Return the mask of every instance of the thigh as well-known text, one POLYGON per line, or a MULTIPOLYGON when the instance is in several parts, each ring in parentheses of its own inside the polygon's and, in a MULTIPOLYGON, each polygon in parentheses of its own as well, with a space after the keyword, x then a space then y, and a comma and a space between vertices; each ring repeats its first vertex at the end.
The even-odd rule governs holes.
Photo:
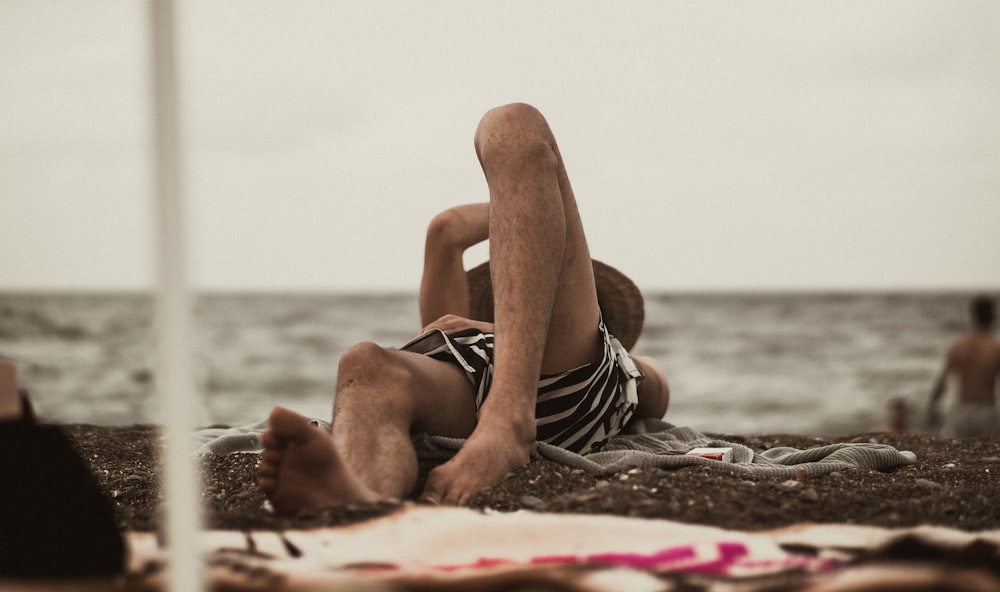
MULTIPOLYGON (((590 254, 579 211, 562 156, 553 133, 541 113, 529 105, 513 104, 491 110, 483 117, 476 135, 476 147, 490 188, 491 202, 491 260, 497 250, 512 248, 500 241, 524 243, 527 228, 535 233, 539 224, 562 239, 561 258, 554 263, 553 277, 522 277, 523 283, 554 280, 556 284, 550 310, 546 310, 548 327, 542 360, 542 374, 551 374, 596 361, 602 355, 598 327, 600 315, 590 254), (517 226, 517 235, 507 236, 499 231, 501 221, 517 226)), ((547 259, 552 253, 535 251, 530 257, 547 259)))
POLYGON ((469 436, 475 427, 477 416, 473 386, 463 370, 456 364, 431 358, 422 354, 397 350, 388 350, 387 354, 395 358, 396 363, 408 371, 407 395, 413 405, 411 430, 415 433, 425 432, 430 434, 464 438, 469 436))
POLYGON ((600 358, 602 348, 599 330, 600 313, 591 258, 581 218, 562 158, 557 147, 559 187, 565 219, 565 242, 560 274, 557 285, 543 360, 543 372, 559 371, 595 361, 600 358))

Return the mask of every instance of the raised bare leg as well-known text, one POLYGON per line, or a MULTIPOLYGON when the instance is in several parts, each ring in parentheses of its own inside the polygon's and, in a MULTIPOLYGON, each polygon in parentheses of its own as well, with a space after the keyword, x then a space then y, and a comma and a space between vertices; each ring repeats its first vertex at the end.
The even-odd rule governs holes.
POLYGON ((484 116, 476 133, 476 149, 490 189, 490 254, 495 314, 495 367, 490 394, 480 412, 478 426, 459 454, 430 474, 424 498, 437 502, 464 504, 482 488, 496 483, 508 472, 525 463, 536 432, 534 410, 539 375, 568 369, 598 360, 601 352, 597 326, 600 316, 590 256, 575 200, 555 139, 541 114, 529 105, 514 104, 492 110, 484 116))
POLYGON ((490 253, 497 335, 497 373, 524 383, 511 385, 516 389, 530 384, 533 399, 539 373, 554 373, 594 361, 600 357, 597 326, 600 315, 590 254, 578 208, 555 138, 541 114, 530 105, 514 104, 492 110, 485 115, 476 133, 476 147, 490 190, 490 253), (507 341, 526 345, 522 347, 501 347, 507 341))
POLYGON ((370 488, 385 496, 401 498, 412 492, 417 478, 417 457, 412 441, 412 434, 422 432, 455 437, 468 437, 476 424, 476 410, 471 383, 458 366, 415 353, 382 348, 372 343, 362 343, 346 353, 340 362, 332 432, 335 443, 343 452, 348 464, 370 488))
POLYGON ((390 498, 403 498, 413 490, 417 477, 417 458, 411 437, 413 433, 424 432, 461 437, 469 436, 475 423, 475 408, 471 384, 458 367, 416 353, 384 349, 372 343, 361 343, 345 353, 340 362, 332 434, 328 434, 311 426, 306 418, 279 407, 272 412, 269 429, 262 437, 264 448, 259 469, 258 483, 279 513, 290 514, 303 510, 318 509, 352 501, 371 501, 390 498))
POLYGON ((487 239, 489 230, 489 203, 460 205, 438 214, 432 221, 427 230, 424 265, 419 297, 419 305, 422 328, 448 313, 468 318, 469 314, 469 294, 463 261, 463 255, 466 249, 487 239))

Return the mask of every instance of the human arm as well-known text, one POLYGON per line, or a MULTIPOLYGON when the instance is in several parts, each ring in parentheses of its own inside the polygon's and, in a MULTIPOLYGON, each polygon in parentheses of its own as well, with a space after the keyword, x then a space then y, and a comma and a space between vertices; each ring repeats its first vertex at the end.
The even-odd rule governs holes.
POLYGON ((939 427, 941 423, 940 413, 938 408, 939 402, 946 390, 947 386, 947 379, 953 368, 954 352, 955 347, 953 344, 946 355, 945 361, 932 387, 928 404, 926 422, 928 427, 935 429, 939 427))
POLYGON ((637 419, 644 418, 663 418, 669 406, 670 392, 665 372, 659 362, 652 358, 644 356, 632 356, 632 360, 645 377, 637 386, 638 404, 633 417, 637 419))
POLYGON ((466 249, 487 239, 489 234, 489 203, 476 203, 457 206, 439 213, 428 226, 425 242, 424 265, 419 297, 419 306, 422 326, 426 326, 447 314, 469 316, 468 288, 463 261, 463 255, 466 249))

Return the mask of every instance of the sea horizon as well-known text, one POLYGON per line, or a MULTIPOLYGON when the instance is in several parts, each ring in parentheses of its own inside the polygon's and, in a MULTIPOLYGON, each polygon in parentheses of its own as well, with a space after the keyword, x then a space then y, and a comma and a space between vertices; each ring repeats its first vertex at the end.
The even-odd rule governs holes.
MULTIPOLYGON (((911 406, 913 427, 920 430, 923 408, 949 342, 967 329, 966 302, 973 294, 997 292, 986 289, 918 291, 645 291, 647 322, 633 353, 657 358, 666 368, 673 398, 665 420, 711 433, 795 433, 824 435, 868 432, 884 420, 887 402, 900 397, 911 406)), ((273 404, 284 404, 312 416, 329 420, 336 381, 336 361, 351 344, 370 340, 389 348, 401 345, 419 330, 416 291, 204 290, 193 294, 196 371, 202 409, 197 410, 200 424, 239 425, 261 420, 273 404)), ((155 421, 158 406, 153 393, 153 292, 135 290, 61 291, 0 291, 0 354, 17 360, 22 382, 32 390, 42 412, 54 421, 117 424, 155 421)))

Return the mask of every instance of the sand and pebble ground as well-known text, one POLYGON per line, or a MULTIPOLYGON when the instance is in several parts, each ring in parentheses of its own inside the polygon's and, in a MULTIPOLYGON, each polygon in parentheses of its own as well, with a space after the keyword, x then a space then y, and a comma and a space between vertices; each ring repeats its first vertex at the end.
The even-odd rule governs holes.
MULTIPOLYGON (((1000 529, 1000 508, 996 495, 1000 488, 1000 437, 951 440, 925 434, 861 434, 834 439, 793 435, 720 436, 760 451, 779 446, 806 448, 840 442, 878 442, 916 453, 917 463, 887 471, 849 470, 804 480, 754 479, 712 468, 692 467, 671 470, 645 469, 604 476, 592 475, 544 460, 533 461, 474 499, 472 507, 508 511, 524 509, 542 512, 601 514, 665 519, 750 531, 765 530, 801 523, 839 523, 894 527, 937 525, 968 531, 1000 529)), ((160 524, 159 433, 154 426, 110 427, 74 424, 65 428, 114 504, 122 529, 143 531, 156 530, 160 524)), ((264 508, 264 498, 255 481, 256 453, 205 457, 203 464, 203 495, 207 527, 223 529, 275 529, 352 523, 393 512, 400 504, 355 504, 293 519, 276 517, 264 508)))

